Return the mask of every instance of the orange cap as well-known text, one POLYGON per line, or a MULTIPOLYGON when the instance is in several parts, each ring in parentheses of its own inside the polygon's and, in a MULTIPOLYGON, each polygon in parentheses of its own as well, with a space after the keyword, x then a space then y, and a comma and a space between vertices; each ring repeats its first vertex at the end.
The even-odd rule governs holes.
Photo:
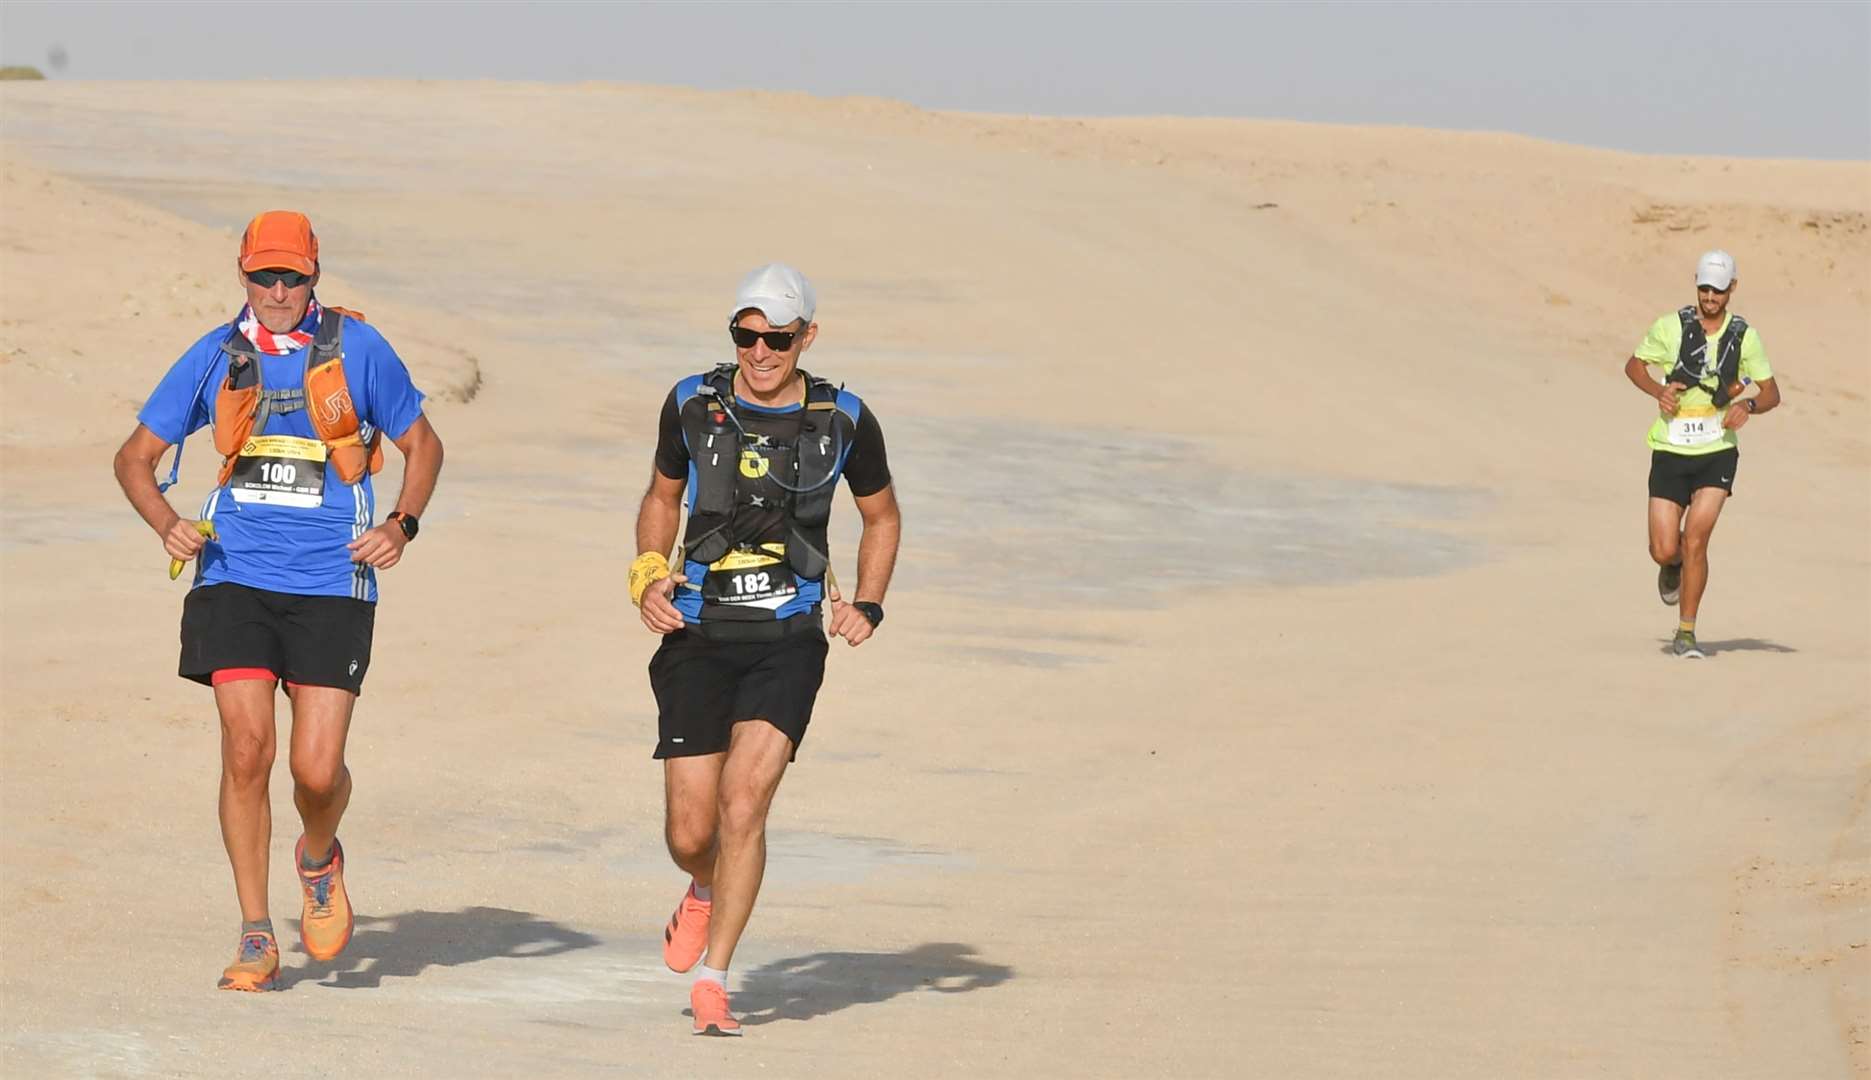
POLYGON ((295 211, 273 210, 261 213, 252 219, 244 233, 240 250, 239 263, 241 270, 247 272, 264 269, 286 269, 308 274, 316 273, 318 268, 318 243, 308 218, 295 211))

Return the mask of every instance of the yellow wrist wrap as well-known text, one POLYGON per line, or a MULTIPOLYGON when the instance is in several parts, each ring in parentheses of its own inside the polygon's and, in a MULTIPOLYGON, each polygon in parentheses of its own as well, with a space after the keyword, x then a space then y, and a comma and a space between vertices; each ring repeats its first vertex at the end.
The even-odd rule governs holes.
POLYGON ((628 584, 632 604, 640 607, 643 593, 653 582, 669 577, 671 572, 666 557, 660 552, 651 551, 640 554, 629 567, 628 584))

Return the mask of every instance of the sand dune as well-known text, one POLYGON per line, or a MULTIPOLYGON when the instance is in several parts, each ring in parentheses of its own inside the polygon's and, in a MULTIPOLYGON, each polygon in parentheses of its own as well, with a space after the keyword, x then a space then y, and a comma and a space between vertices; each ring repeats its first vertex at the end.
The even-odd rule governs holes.
MULTIPOLYGON (((250 86, 37 83, 0 89, 0 811, 0 959, 9 1075, 202 1075, 233 1054, 275 1075, 642 1075, 1491 1077, 1846 1077, 1871 1068, 1871 564, 1865 331, 1871 327, 1871 165, 1630 155, 1490 134, 1168 118, 1087 121, 933 113, 886 101, 597 85, 268 84, 311 118, 283 148, 249 152, 250 86), (338 966, 289 957, 291 993, 233 1002, 211 990, 237 914, 213 821, 216 727, 206 695, 171 675, 181 589, 110 479, 107 459, 165 365, 239 301, 229 269, 240 223, 270 205, 305 208, 326 245, 325 299, 364 310, 408 359, 450 450, 442 488, 407 563, 384 576, 377 663, 351 741, 359 792, 344 831, 364 923, 338 966), (738 273, 772 257, 799 263, 821 286, 823 333, 806 365, 860 391, 884 419, 906 517, 905 562, 876 642, 836 656, 817 719, 778 808, 769 885, 741 955, 739 1003, 757 1022, 740 1046, 692 1046, 654 935, 681 884, 662 856, 646 636, 621 597, 656 405, 675 378, 725 357, 719 322, 738 273), (1762 331, 1788 404, 1750 427, 1701 625, 1718 656, 1701 667, 1670 662, 1642 535, 1645 405, 1619 371, 1650 319, 1689 300, 1695 256, 1718 245, 1740 259, 1739 309, 1762 331)), ((207 489, 207 440, 189 448, 179 508, 207 489)), ((854 514, 841 500, 839 566, 850 566, 854 514)), ((281 763, 278 853, 290 850, 281 763)))

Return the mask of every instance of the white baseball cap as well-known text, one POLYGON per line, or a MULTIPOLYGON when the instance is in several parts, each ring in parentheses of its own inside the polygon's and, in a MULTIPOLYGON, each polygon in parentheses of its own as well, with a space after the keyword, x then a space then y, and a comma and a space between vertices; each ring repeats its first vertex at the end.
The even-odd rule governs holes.
POLYGON ((749 309, 759 309, 773 327, 786 326, 801 318, 810 325, 816 308, 816 294, 811 284, 800 271, 784 264, 772 263, 750 272, 741 282, 730 320, 749 309))
POLYGON ((1736 277, 1736 264, 1734 258, 1727 252, 1720 250, 1712 250, 1701 256, 1697 266, 1696 284, 1724 291, 1730 288, 1736 277))

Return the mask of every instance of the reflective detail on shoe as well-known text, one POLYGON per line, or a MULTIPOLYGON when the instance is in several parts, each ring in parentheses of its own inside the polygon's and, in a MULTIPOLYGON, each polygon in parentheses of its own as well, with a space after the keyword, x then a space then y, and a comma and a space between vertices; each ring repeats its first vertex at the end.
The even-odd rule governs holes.
POLYGON ((699 980, 692 985, 690 998, 693 1017, 693 1035, 741 1036, 741 1024, 731 1013, 728 996, 724 987, 712 980, 699 980))

